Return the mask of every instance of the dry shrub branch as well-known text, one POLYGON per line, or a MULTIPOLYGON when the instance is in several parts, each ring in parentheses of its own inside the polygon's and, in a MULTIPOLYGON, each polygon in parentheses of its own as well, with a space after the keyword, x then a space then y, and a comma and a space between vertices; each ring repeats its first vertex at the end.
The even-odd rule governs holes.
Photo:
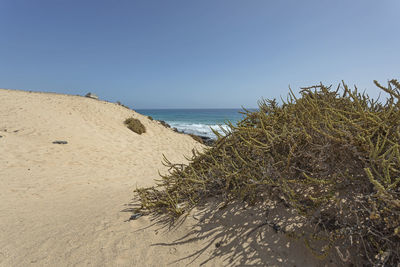
POLYGON ((324 257, 330 251, 336 251, 343 261, 352 262, 357 265, 369 265, 392 266, 400 261, 400 106, 400 83, 392 79, 386 87, 374 82, 388 96, 385 101, 374 100, 364 93, 360 93, 356 89, 350 89, 344 83, 335 90, 322 84, 302 89, 299 99, 291 92, 280 106, 275 100, 263 100, 259 102, 259 110, 255 112, 244 111, 245 118, 235 126, 231 124, 224 136, 214 132, 218 137, 216 144, 202 153, 195 152, 188 165, 174 164, 165 159, 166 164, 170 169, 170 175, 162 176, 156 187, 136 189, 143 210, 158 213, 169 213, 175 217, 188 212, 207 197, 220 196, 227 201, 239 199, 255 205, 269 198, 277 198, 294 207, 314 226, 311 233, 294 233, 304 237, 307 246, 319 257, 324 257), (313 249, 313 244, 321 244, 318 249, 313 249))

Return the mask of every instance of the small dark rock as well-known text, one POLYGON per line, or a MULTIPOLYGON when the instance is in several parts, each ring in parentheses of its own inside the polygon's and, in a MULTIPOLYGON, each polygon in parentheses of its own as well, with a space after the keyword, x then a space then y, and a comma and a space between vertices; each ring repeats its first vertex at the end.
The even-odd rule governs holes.
POLYGON ((217 242, 215 245, 216 248, 219 248, 221 246, 222 242, 217 242))
MULTIPOLYGON (((205 136, 197 135, 193 134, 189 134, 189 135, 197 141, 198 141, 203 144, 207 146, 213 146, 215 143, 217 141, 209 137, 205 136)), ((183 132, 185 131, 180 131, 176 128, 173 128, 174 131, 179 133, 186 134, 188 133, 183 132)))
POLYGON ((204 144, 204 142, 202 138, 200 136, 192 134, 189 134, 193 139, 202 144, 204 144))
POLYGON ((143 215, 140 213, 136 213, 132 215, 131 216, 128 220, 128 221, 135 220, 141 217, 143 215))
POLYGON ((58 140, 56 141, 51 142, 54 144, 66 144, 69 142, 65 141, 61 141, 58 140))
MULTIPOLYGON (((129 109, 131 109, 129 107, 123 104, 119 101, 117 101, 116 104, 126 108, 129 109)), ((133 110, 133 109, 132 108, 132 110, 133 110)))
POLYGON ((94 99, 98 99, 98 96, 94 94, 93 94, 90 92, 88 93, 84 96, 90 98, 94 99))
POLYGON ((164 127, 171 128, 171 126, 169 124, 162 120, 159 121, 164 127))
POLYGON ((199 136, 203 139, 204 144, 208 146, 213 146, 215 144, 215 140, 211 138, 203 136, 199 136))

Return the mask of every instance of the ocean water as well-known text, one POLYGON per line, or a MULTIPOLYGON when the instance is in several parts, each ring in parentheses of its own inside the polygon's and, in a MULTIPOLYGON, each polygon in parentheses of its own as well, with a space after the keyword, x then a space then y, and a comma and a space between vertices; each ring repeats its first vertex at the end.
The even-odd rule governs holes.
POLYGON ((137 112, 144 115, 150 116, 157 120, 162 120, 168 123, 172 128, 176 128, 180 131, 193 134, 215 138, 215 136, 211 129, 212 128, 221 133, 223 133, 219 126, 221 126, 227 129, 226 122, 230 120, 234 125, 245 116, 238 111, 244 111, 241 109, 138 109, 137 112))

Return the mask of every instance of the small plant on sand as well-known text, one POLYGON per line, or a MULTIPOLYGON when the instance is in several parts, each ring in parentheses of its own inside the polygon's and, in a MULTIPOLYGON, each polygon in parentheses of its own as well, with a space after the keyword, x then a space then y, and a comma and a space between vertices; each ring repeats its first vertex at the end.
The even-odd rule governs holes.
POLYGON ((154 120, 153 117, 149 116, 147 116, 149 120, 153 121, 154 120))
POLYGON ((215 145, 201 153, 195 152, 188 165, 175 164, 165 159, 165 163, 170 169, 170 174, 163 176, 156 186, 136 189, 143 210, 155 213, 168 213, 175 217, 188 212, 209 197, 219 196, 227 202, 239 199, 253 205, 260 205, 269 199, 280 199, 288 207, 295 208, 306 220, 311 229, 295 234, 303 237, 307 247, 321 259, 335 248, 343 261, 351 262, 356 265, 395 266, 400 261, 400 83, 396 80, 391 80, 386 87, 374 82, 388 96, 385 101, 377 101, 356 89, 350 89, 344 83, 335 90, 323 85, 302 88, 300 98, 291 92, 280 106, 275 100, 260 100, 258 112, 243 111, 246 117, 235 126, 231 124, 229 131, 223 129, 225 136, 214 131, 218 138, 215 145))
POLYGON ((189 136, 190 136, 196 141, 202 144, 204 144, 204 143, 203 139, 199 136, 193 134, 189 134, 189 136))
POLYGON ((138 134, 141 134, 146 132, 146 129, 144 125, 138 119, 134 118, 129 118, 125 120, 124 123, 129 129, 138 134))

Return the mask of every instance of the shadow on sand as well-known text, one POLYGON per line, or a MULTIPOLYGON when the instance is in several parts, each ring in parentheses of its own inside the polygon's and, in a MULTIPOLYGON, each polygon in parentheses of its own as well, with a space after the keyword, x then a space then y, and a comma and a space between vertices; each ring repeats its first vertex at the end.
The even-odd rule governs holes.
MULTIPOLYGON (((170 231, 183 225, 190 225, 190 230, 181 237, 170 242, 151 244, 155 246, 172 247, 178 248, 196 242, 201 244, 201 248, 186 256, 169 263, 171 265, 184 264, 211 265, 214 259, 222 260, 225 266, 337 266, 338 262, 342 267, 344 262, 339 262, 337 257, 332 253, 322 261, 314 256, 310 249, 305 246, 304 239, 293 234, 304 228, 304 222, 301 216, 297 216, 282 205, 271 203, 260 206, 248 206, 242 203, 234 203, 225 206, 215 200, 195 210, 185 217, 174 221, 166 215, 150 215, 152 224, 140 230, 156 227, 156 231, 170 231)), ((126 212, 133 212, 135 204, 129 204, 130 207, 122 211, 126 212)))

